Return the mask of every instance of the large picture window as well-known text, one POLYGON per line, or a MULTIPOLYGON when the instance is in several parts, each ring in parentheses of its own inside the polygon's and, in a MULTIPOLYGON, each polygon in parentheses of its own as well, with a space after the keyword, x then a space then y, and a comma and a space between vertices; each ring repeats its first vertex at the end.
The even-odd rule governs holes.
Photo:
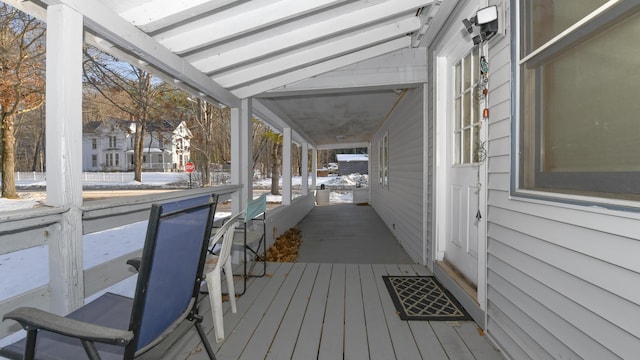
POLYGON ((637 75, 640 68, 640 7, 636 1, 575 1, 519 0, 519 49, 516 60, 519 68, 519 100, 518 185, 520 189, 633 200, 640 200, 640 86, 637 75))

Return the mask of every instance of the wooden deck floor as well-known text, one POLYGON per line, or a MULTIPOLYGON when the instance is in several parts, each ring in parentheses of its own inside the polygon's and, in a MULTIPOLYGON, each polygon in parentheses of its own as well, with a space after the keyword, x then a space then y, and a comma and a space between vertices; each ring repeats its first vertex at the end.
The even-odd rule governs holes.
MULTIPOLYGON (((226 338, 222 343, 216 344, 213 335, 208 299, 204 297, 201 302, 201 312, 204 316, 203 325, 219 360, 238 359, 379 359, 383 360, 398 359, 503 359, 501 355, 473 322, 433 322, 400 320, 384 285, 381 275, 430 275, 427 269, 418 265, 353 264, 269 263, 266 277, 252 278, 245 294, 238 299, 238 313, 232 314, 226 302, 224 321, 226 338)), ((183 359, 196 360, 208 358, 193 327, 164 353, 162 359, 183 359)))

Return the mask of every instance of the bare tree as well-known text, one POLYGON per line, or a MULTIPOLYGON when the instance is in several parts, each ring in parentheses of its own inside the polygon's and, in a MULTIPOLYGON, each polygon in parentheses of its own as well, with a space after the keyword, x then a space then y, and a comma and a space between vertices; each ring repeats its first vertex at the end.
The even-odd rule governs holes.
POLYGON ((45 172, 44 152, 45 144, 45 109, 41 106, 39 109, 16 116, 15 127, 15 132, 16 144, 15 148, 16 160, 15 171, 32 171, 45 172))
POLYGON ((208 186, 212 185, 210 166, 212 163, 220 161, 224 162, 228 160, 227 154, 230 141, 230 135, 227 130, 230 119, 230 109, 218 107, 200 99, 194 100, 187 99, 190 101, 194 101, 196 106, 196 115, 190 123, 190 127, 194 137, 191 142, 191 153, 196 166, 201 176, 203 186, 208 186))
POLYGON ((269 129, 264 123, 257 119, 253 119, 252 124, 252 161, 254 173, 257 168, 260 172, 260 174, 264 176, 266 172, 265 170, 267 161, 264 160, 270 155, 266 152, 269 142, 268 137, 264 135, 269 129))
POLYGON ((0 46, 0 116, 2 135, 2 197, 9 198, 17 198, 14 175, 15 167, 15 124, 16 116, 32 111, 41 107, 44 102, 45 75, 44 70, 45 48, 45 26, 38 20, 5 4, 0 3, 0 46))
POLYGON ((280 169, 280 160, 282 157, 282 153, 283 139, 282 134, 279 134, 269 130, 263 135, 268 138, 270 150, 271 176, 271 195, 280 195, 279 187, 280 169))

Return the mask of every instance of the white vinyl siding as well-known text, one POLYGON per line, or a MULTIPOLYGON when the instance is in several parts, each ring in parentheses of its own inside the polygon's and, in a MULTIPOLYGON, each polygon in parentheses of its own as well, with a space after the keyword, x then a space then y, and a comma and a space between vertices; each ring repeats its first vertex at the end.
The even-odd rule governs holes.
MULTIPOLYGON (((422 88, 407 91, 396 108, 376 135, 372 143, 377 149, 377 145, 388 132, 389 150, 389 187, 385 188, 378 185, 377 179, 373 180, 371 188, 374 208, 412 259, 421 264, 423 260, 423 247, 422 243, 424 222, 423 205, 423 173, 424 169, 423 144, 423 116, 424 112, 422 88)), ((372 155, 377 158, 370 159, 372 166, 372 174, 378 174, 378 151, 374 151, 372 155)))
POLYGON ((511 145, 512 123, 511 54, 510 37, 502 37, 490 42, 489 56, 490 72, 489 85, 490 117, 488 123, 488 234, 487 317, 486 332, 510 359, 547 359, 570 358, 600 359, 635 358, 640 347, 640 327, 635 314, 640 314, 640 287, 631 284, 640 284, 640 233, 640 218, 637 214, 532 200, 510 198, 511 145))

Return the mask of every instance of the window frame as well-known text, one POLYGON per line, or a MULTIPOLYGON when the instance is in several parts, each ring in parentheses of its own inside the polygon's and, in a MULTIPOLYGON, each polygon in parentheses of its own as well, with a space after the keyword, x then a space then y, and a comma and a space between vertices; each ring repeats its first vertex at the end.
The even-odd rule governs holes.
POLYGON ((382 147, 383 155, 383 181, 382 185, 384 189, 389 189, 389 135, 388 131, 384 133, 383 140, 383 149, 382 147))
POLYGON ((453 151, 453 161, 452 166, 460 167, 465 166, 476 166, 481 162, 480 149, 482 145, 480 133, 482 128, 482 116, 479 103, 481 101, 479 92, 482 87, 482 82, 479 67, 479 62, 482 56, 480 45, 475 45, 454 63, 454 92, 452 102, 454 105, 454 112, 451 136, 455 139, 452 141, 453 151), (469 85, 465 87, 465 71, 467 62, 469 65, 469 85), (469 103, 465 107, 465 96, 469 94, 469 103), (456 72, 459 65, 460 73, 456 72), (464 134, 469 134, 468 139, 464 134), (465 119, 468 114, 469 119, 465 119))
MULTIPOLYGON (((618 3, 609 1, 526 55, 522 54, 523 41, 521 35, 526 24, 521 14, 521 0, 511 0, 511 23, 514 30, 511 34, 511 48, 512 92, 512 100, 511 110, 512 114, 511 175, 510 192, 512 196, 531 199, 546 200, 564 203, 591 206, 595 204, 607 208, 640 211, 640 180, 640 171, 594 172, 541 172, 541 158, 540 151, 543 140, 541 122, 537 113, 532 127, 535 133, 525 133, 525 122, 523 112, 524 103, 523 67, 530 64, 534 65, 542 63, 569 47, 580 42, 606 28, 616 21, 638 13, 638 5, 628 0, 618 3), (525 164, 525 135, 532 143, 531 147, 535 157, 533 164, 525 164), (617 193, 612 191, 593 191, 613 182, 617 183, 616 188, 625 190, 617 193), (524 187, 524 176, 535 176, 534 187, 524 187), (533 174, 525 175, 525 166, 534 166, 533 174), (540 180, 547 188, 537 187, 540 180), (569 189, 566 184, 572 184, 569 189)), ((541 76, 538 69, 534 80, 536 89, 540 89, 541 76)), ((540 106, 539 90, 536 90, 534 107, 540 106)))

